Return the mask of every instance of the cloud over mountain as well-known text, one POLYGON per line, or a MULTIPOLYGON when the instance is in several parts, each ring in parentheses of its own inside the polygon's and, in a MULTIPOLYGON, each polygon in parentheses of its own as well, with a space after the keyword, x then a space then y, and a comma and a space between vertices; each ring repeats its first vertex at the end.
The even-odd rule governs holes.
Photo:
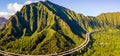
POLYGON ((7 7, 8 10, 12 12, 20 11, 20 9, 21 9, 23 5, 21 4, 15 3, 11 4, 13 3, 9 3, 7 7))
POLYGON ((0 17, 5 17, 7 20, 12 14, 13 13, 4 12, 0 12, 0 17))
POLYGON ((9 3, 7 6, 7 10, 9 11, 5 12, 0 12, 0 17, 6 17, 4 18, 9 19, 9 17, 15 13, 15 12, 20 11, 23 6, 24 5, 29 4, 33 2, 38 2, 39 0, 34 1, 32 0, 27 0, 22 4, 16 2, 14 3, 9 3))

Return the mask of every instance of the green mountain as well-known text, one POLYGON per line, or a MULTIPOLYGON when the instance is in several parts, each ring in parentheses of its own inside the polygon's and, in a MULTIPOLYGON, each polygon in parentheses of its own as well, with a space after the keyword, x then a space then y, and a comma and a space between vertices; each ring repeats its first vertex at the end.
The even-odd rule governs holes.
POLYGON ((48 1, 43 2, 41 1, 37 3, 32 3, 28 5, 23 6, 22 10, 20 12, 16 12, 13 16, 12 15, 6 24, 5 27, 0 34, 0 43, 1 49, 12 52, 16 53, 31 54, 48 54, 57 52, 61 52, 67 50, 68 50, 75 47, 79 45, 84 41, 84 37, 86 32, 80 25, 77 21, 83 19, 84 16, 80 14, 76 14, 76 13, 68 9, 58 5, 52 3, 48 1))
POLYGON ((114 12, 112 13, 103 13, 99 15, 96 17, 98 21, 99 25, 100 23, 102 27, 107 28, 120 28, 120 12, 114 12))
POLYGON ((83 16, 85 15, 75 13, 75 12, 63 7, 53 3, 49 1, 43 1, 45 2, 39 1, 41 2, 33 3, 32 3, 28 5, 22 6, 24 7, 20 10, 22 11, 17 12, 13 15, 12 15, 8 21, 5 26, 0 33, 0 49, 2 50, 11 52, 15 53, 26 54, 52 54, 57 52, 61 52, 67 50, 68 50, 75 47, 79 45, 84 41, 86 32, 91 31, 95 29, 106 29, 112 26, 114 28, 119 28, 120 26, 119 18, 120 13, 119 12, 115 13, 105 13, 100 15, 96 17, 88 16, 83 16))

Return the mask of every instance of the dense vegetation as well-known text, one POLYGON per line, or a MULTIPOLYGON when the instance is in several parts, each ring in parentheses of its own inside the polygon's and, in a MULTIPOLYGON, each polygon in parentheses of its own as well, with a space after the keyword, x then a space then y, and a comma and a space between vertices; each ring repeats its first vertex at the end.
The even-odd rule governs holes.
POLYGON ((91 34, 91 41, 89 46, 85 48, 82 49, 81 52, 79 51, 69 55, 67 56, 116 56, 120 55, 120 39, 119 41, 120 35, 120 29, 111 29, 107 30, 98 32, 95 32, 91 34))
POLYGON ((12 52, 15 53, 32 54, 49 54, 57 52, 61 52, 67 50, 68 50, 75 47, 79 45, 83 42, 86 31, 80 26, 76 20, 79 19, 76 17, 72 18, 71 13, 72 14, 76 14, 72 11, 70 11, 70 10, 60 6, 52 3, 48 1, 44 2, 32 3, 28 5, 25 5, 20 12, 17 12, 12 16, 11 17, 6 24, 4 28, 0 33, 0 48, 6 51, 12 52), (71 18, 69 18, 70 16, 71 18))
POLYGON ((63 7, 56 4, 49 2, 51 1, 47 1, 43 2, 41 1, 37 3, 32 3, 28 5, 22 6, 24 7, 20 10, 22 11, 17 12, 13 15, 12 15, 8 21, 5 26, 0 33, 0 49, 3 50, 15 53, 30 54, 49 54, 53 53, 60 52, 73 48, 79 45, 84 41, 86 32, 93 31, 97 29, 98 30, 112 28, 120 28, 120 14, 119 12, 111 13, 104 13, 96 17, 88 16, 83 16, 85 15, 75 13, 75 12, 63 7))
POLYGON ((83 56, 116 56, 120 55, 120 39, 119 41, 120 37, 120 30, 116 29, 118 30, 110 30, 101 32, 97 32, 93 34, 92 33, 93 42, 92 47, 89 48, 88 51, 83 54, 83 56))
POLYGON ((98 23, 100 23, 102 27, 107 28, 120 28, 120 12, 115 12, 113 13, 103 13, 96 17, 96 18, 98 21, 98 23))

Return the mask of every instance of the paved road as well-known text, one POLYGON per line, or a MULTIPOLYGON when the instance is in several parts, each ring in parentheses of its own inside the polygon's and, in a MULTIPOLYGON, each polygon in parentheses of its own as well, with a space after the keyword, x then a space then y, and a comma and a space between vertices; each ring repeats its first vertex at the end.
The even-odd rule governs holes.
MULTIPOLYGON (((90 34, 94 32, 97 32, 95 31, 91 32, 89 32, 86 34, 86 38, 84 42, 79 46, 74 48, 67 51, 62 52, 53 54, 43 55, 29 55, 32 56, 52 56, 65 55, 71 54, 77 51, 79 51, 86 46, 87 46, 90 40, 90 34)), ((16 54, 8 52, 7 52, 0 50, 0 54, 3 54, 5 56, 30 56, 28 55, 16 54)))

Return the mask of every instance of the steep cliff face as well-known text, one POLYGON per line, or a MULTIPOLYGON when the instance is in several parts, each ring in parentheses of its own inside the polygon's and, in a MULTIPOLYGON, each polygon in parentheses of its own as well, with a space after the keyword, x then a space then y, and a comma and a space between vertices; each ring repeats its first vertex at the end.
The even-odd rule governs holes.
POLYGON ((45 2, 39 1, 41 2, 33 3, 32 3, 28 5, 22 6, 24 7, 20 10, 22 11, 17 12, 13 15, 10 18, 7 22, 5 26, 0 33, 0 49, 7 51, 14 52, 14 53, 31 54, 49 54, 57 52, 61 52, 75 47, 79 45, 84 41, 86 32, 91 31, 97 29, 106 29, 111 27, 116 28, 120 28, 120 13, 105 13, 100 15, 96 17, 88 16, 83 16, 85 15, 75 13, 75 12, 63 7, 56 4, 52 3, 49 1, 43 1, 45 2))
POLYGON ((99 22, 99 25, 100 23, 102 27, 103 26, 105 28, 120 28, 120 12, 113 12, 109 13, 103 13, 99 15, 96 17, 99 22))
POLYGON ((1 49, 3 49, 7 51, 10 51, 15 53, 34 54, 48 54, 58 52, 64 51, 72 48, 79 45, 83 42, 84 38, 84 35, 86 32, 80 25, 78 22, 78 21, 80 17, 81 16, 85 17, 84 16, 80 14, 76 14, 76 13, 68 9, 58 5, 52 3, 48 1, 43 2, 33 3, 32 3, 28 5, 25 5, 20 12, 16 12, 13 16, 12 15, 6 24, 4 29, 3 30, 0 34, 1 34, 0 39, 0 43, 1 47, 6 47, 1 49))

